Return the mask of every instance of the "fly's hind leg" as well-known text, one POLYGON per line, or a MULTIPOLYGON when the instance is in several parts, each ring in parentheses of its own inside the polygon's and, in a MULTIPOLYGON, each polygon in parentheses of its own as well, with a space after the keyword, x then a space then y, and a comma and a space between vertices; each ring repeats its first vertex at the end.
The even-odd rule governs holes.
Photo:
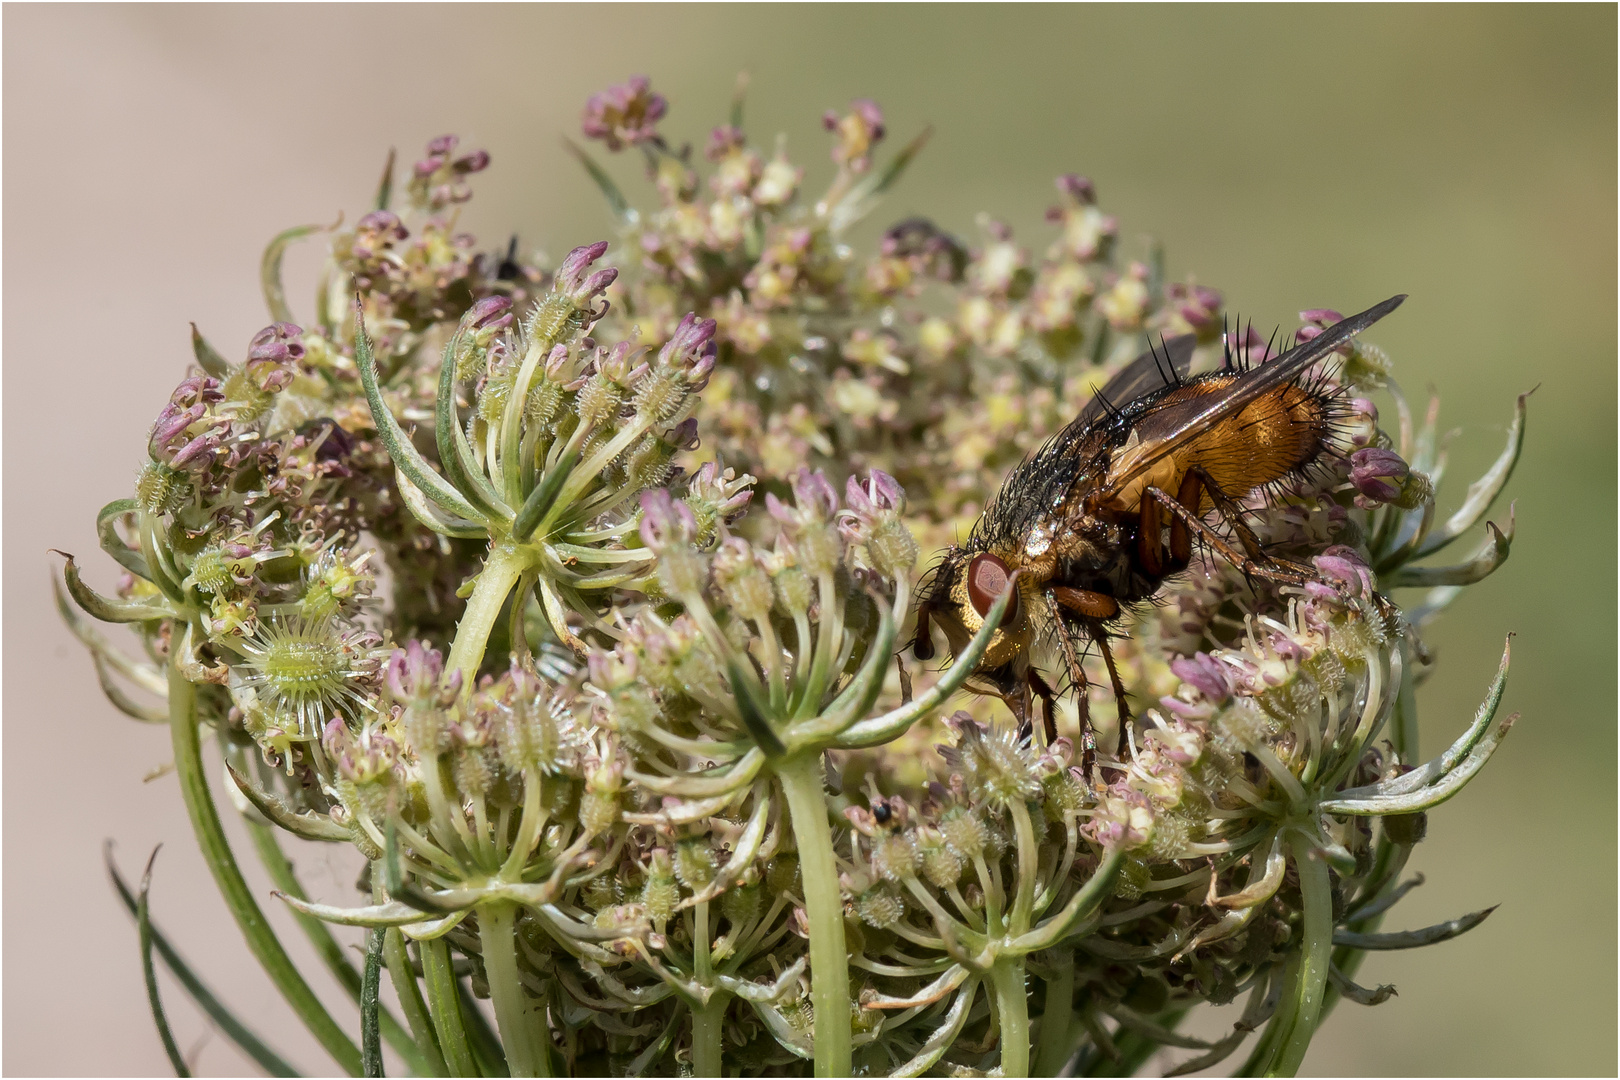
MULTIPOLYGON (((1155 487, 1147 487, 1145 495, 1158 501, 1215 551, 1241 570, 1247 576, 1286 584, 1301 585, 1315 578, 1305 567, 1268 557, 1260 547, 1257 537, 1239 518, 1222 509, 1222 514, 1233 526, 1243 546, 1241 550, 1202 521, 1195 512, 1181 505, 1174 497, 1155 487)), ((1221 495, 1215 503, 1220 510, 1222 500, 1235 511, 1235 505, 1221 495)))

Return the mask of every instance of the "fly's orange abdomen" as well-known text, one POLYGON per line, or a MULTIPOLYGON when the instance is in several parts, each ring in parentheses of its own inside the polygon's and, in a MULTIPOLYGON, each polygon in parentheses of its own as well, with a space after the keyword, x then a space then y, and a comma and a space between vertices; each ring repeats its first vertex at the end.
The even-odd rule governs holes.
MULTIPOLYGON (((1269 484, 1310 465, 1323 451, 1331 430, 1331 419, 1327 414, 1327 403, 1304 387, 1288 384, 1257 399, 1237 413, 1218 422, 1174 456, 1180 473, 1197 466, 1202 468, 1224 494, 1238 499, 1259 487, 1269 484)), ((1201 509, 1208 509, 1211 502, 1206 494, 1201 509)))

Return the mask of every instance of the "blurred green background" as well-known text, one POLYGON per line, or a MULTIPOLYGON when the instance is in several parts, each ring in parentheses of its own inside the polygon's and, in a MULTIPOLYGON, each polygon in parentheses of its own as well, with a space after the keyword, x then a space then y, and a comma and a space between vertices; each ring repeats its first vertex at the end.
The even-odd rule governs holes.
MULTIPOLYGON (((1411 867, 1429 877, 1386 925, 1413 928, 1495 903, 1502 907, 1473 934, 1428 950, 1372 956, 1360 978, 1397 984, 1401 995, 1375 1009, 1341 1005, 1305 1061, 1312 1074, 1612 1074, 1616 1069, 1615 584, 1616 10, 1613 6, 1145 6, 35 7, 5 9, 5 509, 13 527, 5 552, 5 1072, 163 1071, 139 987, 134 938, 99 877, 99 840, 115 834, 128 864, 155 839, 168 839, 153 904, 206 974, 310 1069, 322 1066, 243 953, 194 855, 171 780, 142 785, 139 775, 168 754, 161 732, 136 728, 98 700, 85 660, 48 611, 45 545, 92 549, 94 508, 123 493, 150 418, 186 362, 185 320, 196 319, 221 347, 237 348, 263 322, 254 275, 262 240, 286 225, 363 211, 389 145, 409 156, 431 136, 454 130, 494 155, 466 221, 492 247, 512 231, 556 254, 612 231, 598 196, 559 147, 589 92, 641 72, 672 101, 665 134, 697 145, 724 115, 737 71, 752 72, 746 124, 757 145, 784 131, 813 191, 830 175, 820 112, 868 96, 883 104, 893 144, 931 123, 936 137, 861 239, 914 212, 968 237, 981 210, 1005 219, 1037 251, 1056 173, 1090 175, 1131 253, 1162 239, 1173 277, 1193 273, 1259 324, 1287 323, 1306 306, 1356 310, 1399 290, 1413 298, 1376 332, 1411 395, 1441 389, 1443 426, 1458 428, 1441 513, 1499 450, 1514 395, 1533 386, 1526 454, 1514 483, 1519 537, 1507 567, 1458 601, 1433 636, 1442 664, 1420 696, 1428 754, 1466 725, 1493 671, 1506 632, 1518 633, 1506 707, 1525 716, 1487 771, 1432 820, 1411 867), (69 441, 59 438, 64 373, 87 382, 69 441), (77 749, 71 799, 53 767, 66 737, 77 749), (37 934, 43 881, 60 926, 37 934), (70 1019, 91 1037, 63 1040, 70 1019)), ((241 1071, 245 1066, 173 995, 177 1029, 205 1072, 241 1071)), ((306 295, 315 255, 290 256, 293 297, 306 295)), ((628 159, 614 164, 632 194, 645 194, 628 159)))

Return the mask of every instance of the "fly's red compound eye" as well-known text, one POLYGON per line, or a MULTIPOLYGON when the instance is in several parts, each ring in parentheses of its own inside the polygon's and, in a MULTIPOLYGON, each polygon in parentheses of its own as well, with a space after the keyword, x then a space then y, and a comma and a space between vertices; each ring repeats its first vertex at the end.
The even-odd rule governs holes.
MULTIPOLYGON (((987 616, 995 602, 1009 586, 1011 574, 1006 563, 993 554, 981 554, 972 559, 968 567, 966 584, 970 601, 981 618, 987 616)), ((1017 597, 1013 598, 1005 617, 1004 622, 1011 622, 1017 615, 1017 597)))

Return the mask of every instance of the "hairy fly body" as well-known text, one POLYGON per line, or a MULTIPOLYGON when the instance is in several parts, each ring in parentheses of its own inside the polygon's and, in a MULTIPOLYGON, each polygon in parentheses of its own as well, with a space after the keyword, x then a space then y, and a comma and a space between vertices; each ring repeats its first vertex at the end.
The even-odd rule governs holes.
POLYGON ((1140 357, 1111 380, 1067 427, 1012 471, 964 543, 948 550, 920 592, 914 654, 921 660, 933 657, 932 626, 940 627, 954 654, 966 645, 1011 581, 1017 596, 968 685, 978 692, 1004 698, 1026 729, 1032 726, 1034 701, 1043 702, 1045 735, 1054 738, 1053 691, 1030 659, 1038 644, 1055 646, 1078 698, 1088 769, 1093 750, 1082 656, 1094 644, 1107 667, 1119 714, 1119 753, 1124 753, 1129 713, 1109 642, 1129 609, 1151 598, 1167 577, 1188 567, 1196 539, 1253 577, 1298 586, 1314 577, 1313 569, 1266 553, 1241 515, 1239 501, 1303 475, 1341 451, 1332 435, 1348 404, 1323 380, 1320 365, 1334 349, 1399 306, 1402 294, 1344 320, 1270 361, 1250 368, 1228 350, 1223 369, 1192 377, 1193 336, 1175 338, 1140 357))

